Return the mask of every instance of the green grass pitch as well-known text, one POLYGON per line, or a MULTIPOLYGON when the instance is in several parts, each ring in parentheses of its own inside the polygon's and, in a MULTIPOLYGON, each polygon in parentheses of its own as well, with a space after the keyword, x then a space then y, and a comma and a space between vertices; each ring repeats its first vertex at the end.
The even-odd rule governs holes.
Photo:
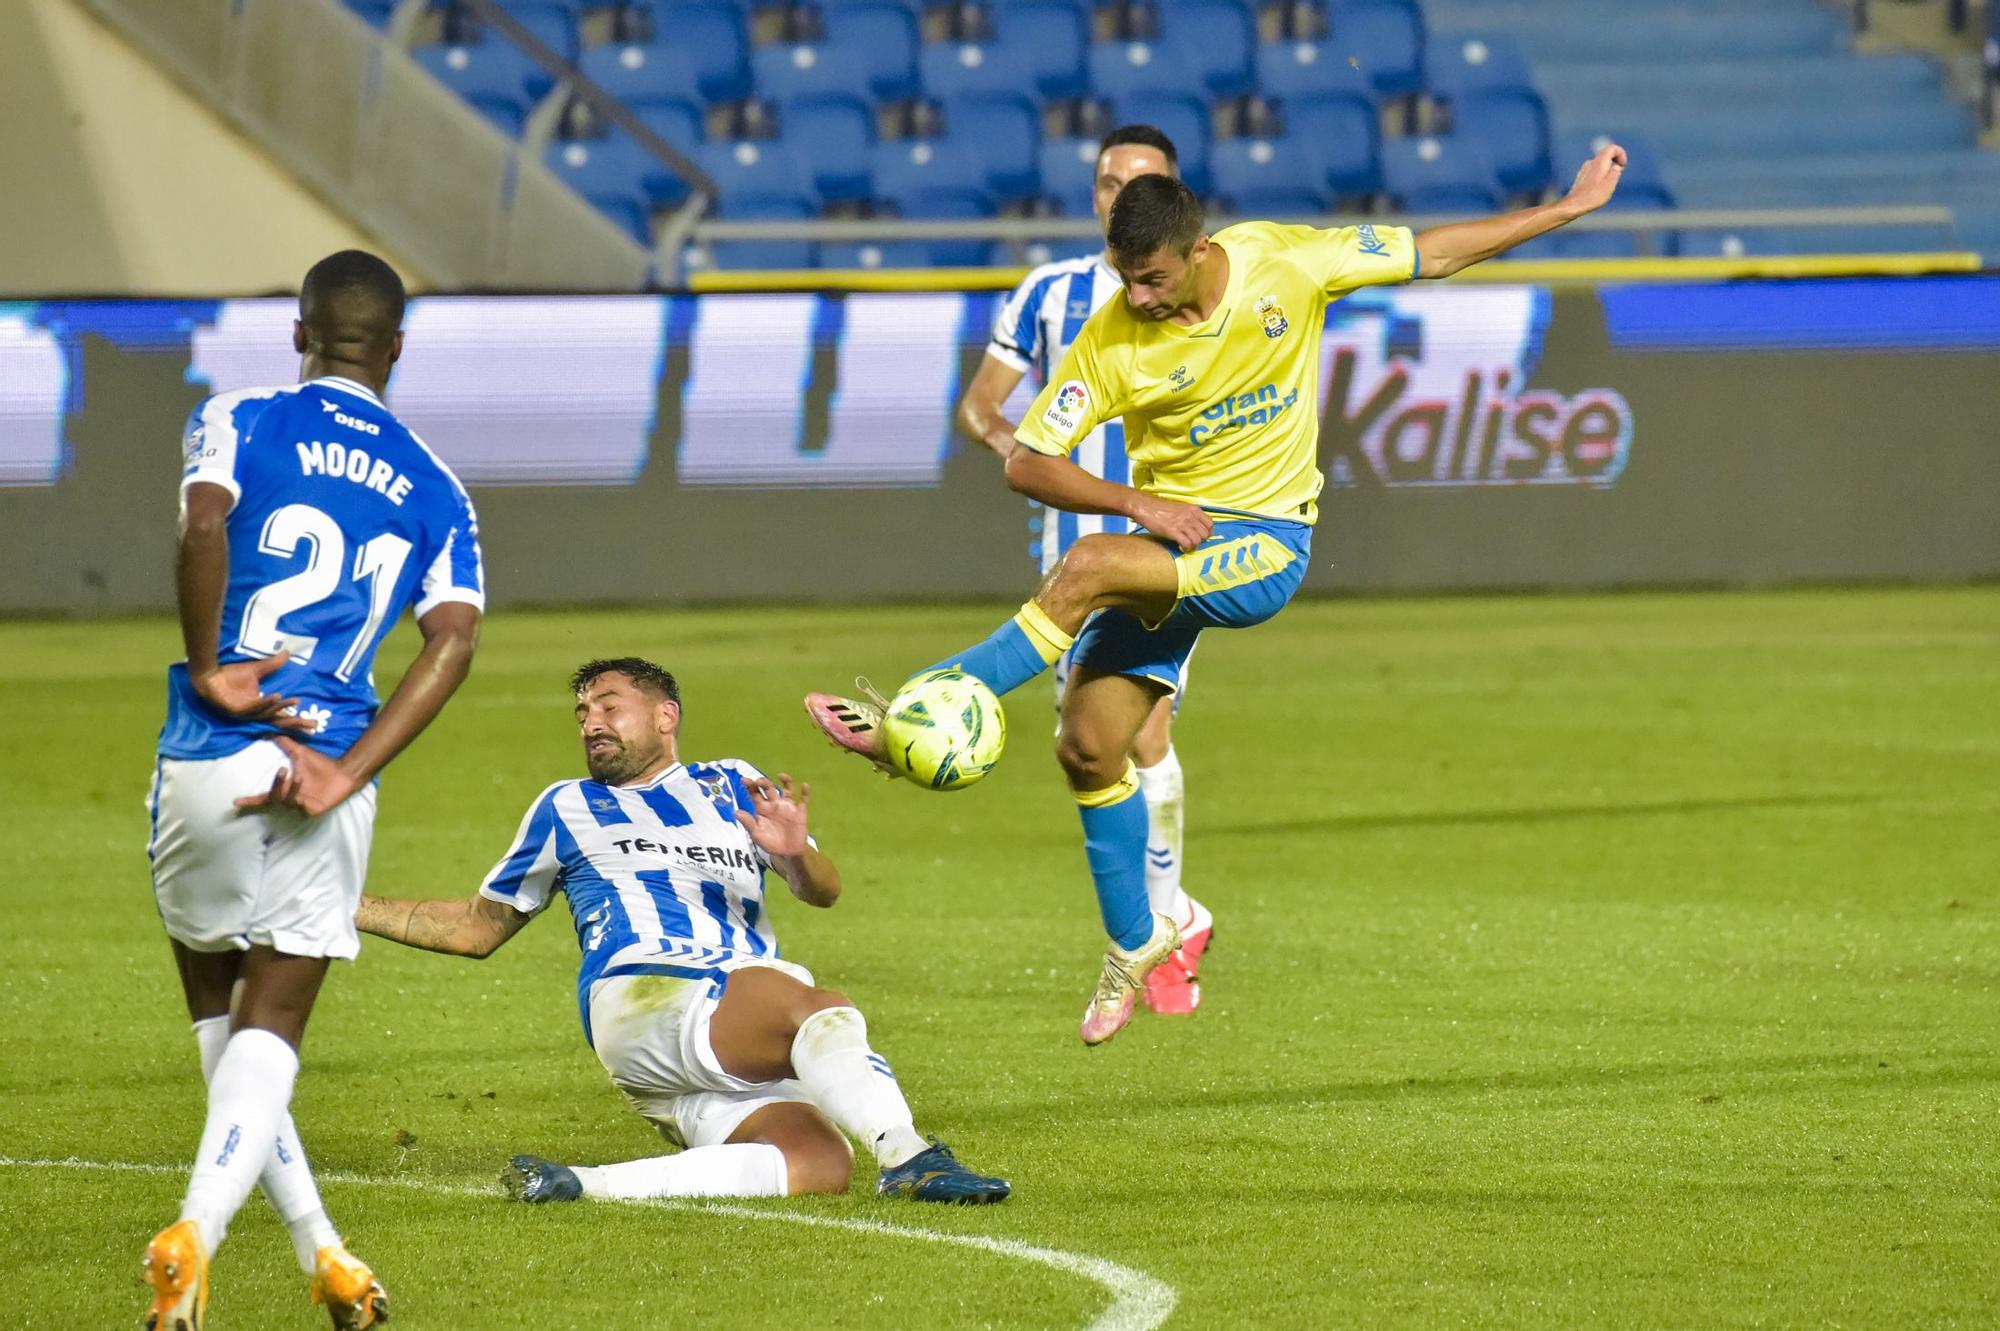
MULTIPOLYGON (((572 996, 575 941, 559 909, 484 964, 371 944, 331 978, 307 1041, 295 1109, 335 1220, 383 1274, 402 1328, 1081 1327, 1109 1313, 1141 1327, 1160 1304, 1003 1251, 757 1219, 762 1211, 1000 1238, 1120 1264, 1173 1287, 1172 1326, 1993 1326, 2000 1313, 2000 589, 1300 603, 1267 627, 1205 640, 1179 730, 1189 791, 1188 880, 1220 920, 1199 1016, 1140 1019, 1108 1048, 1086 1052, 1074 1033, 1100 944, 1074 816, 1049 755, 1047 690, 1012 696, 1010 755, 982 787, 946 796, 882 783, 809 732, 797 699, 862 672, 887 680, 987 631, 1004 607, 496 615, 468 688, 384 782, 371 886, 390 895, 469 893, 542 785, 580 767, 563 678, 586 655, 644 652, 680 672, 690 756, 742 756, 813 781, 815 827, 849 884, 832 912, 776 905, 785 951, 858 999, 926 1127, 1017 1187, 1005 1207, 951 1212, 876 1199, 868 1169, 847 1197, 726 1209, 509 1205, 490 1181, 513 1150, 590 1163, 658 1152, 582 1044, 572 996)), ((0 1157, 142 1164, 154 1172, 0 1164, 0 1248, 10 1325, 58 1329, 136 1324, 138 1251, 174 1213, 203 1110, 193 1048, 148 890, 143 803, 175 627, 148 621, 0 624, 0 832, 10 847, 0 944, 0 1157)), ((214 1329, 320 1326, 269 1206, 253 1197, 214 1267, 214 1329)), ((388 680, 411 649, 407 629, 384 656, 388 680)))

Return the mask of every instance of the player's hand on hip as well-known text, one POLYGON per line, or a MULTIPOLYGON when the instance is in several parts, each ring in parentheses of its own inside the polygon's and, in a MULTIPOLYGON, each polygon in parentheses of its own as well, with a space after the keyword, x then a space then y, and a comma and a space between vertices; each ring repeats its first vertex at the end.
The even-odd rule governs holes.
POLYGON ((1581 167, 1564 201, 1565 210, 1573 216, 1580 216, 1603 207, 1612 198, 1627 162, 1627 154, 1622 147, 1614 143, 1608 143, 1581 167))
POLYGON ((222 665, 201 675, 191 675, 191 684, 203 701, 213 709, 238 720, 262 721, 285 729, 307 731, 313 730, 314 723, 286 713, 298 703, 298 698, 263 692, 262 682, 290 660, 289 650, 282 650, 271 657, 222 665))
POLYGON ((337 806, 356 791, 362 784, 334 760, 288 737, 280 736, 273 741, 285 752, 289 765, 277 773, 269 789, 261 794, 236 799, 236 807, 246 811, 265 811, 278 808, 288 808, 309 816, 318 816, 337 806))
POLYGON ((1210 538, 1213 532, 1213 521, 1209 514, 1197 506, 1143 495, 1141 501, 1135 505, 1131 516, 1140 526, 1157 535, 1174 541, 1182 551, 1191 551, 1210 538))
POLYGON ((758 778, 746 783, 754 808, 754 814, 737 809, 735 816, 758 847, 774 858, 792 858, 803 854, 808 848, 808 816, 809 784, 795 781, 788 775, 780 773, 775 785, 769 780, 758 778))

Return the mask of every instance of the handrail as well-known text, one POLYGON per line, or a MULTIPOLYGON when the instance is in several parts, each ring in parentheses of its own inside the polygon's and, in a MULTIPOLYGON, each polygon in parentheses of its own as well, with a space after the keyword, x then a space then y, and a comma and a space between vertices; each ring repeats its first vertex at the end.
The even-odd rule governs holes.
MULTIPOLYGON (((805 240, 835 242, 884 242, 931 239, 1010 241, 1095 238, 1102 234, 1097 221, 1085 218, 996 218, 988 219, 820 219, 800 221, 701 221, 691 231, 695 242, 746 240, 805 240)), ((1797 227, 1861 228, 1896 225, 1930 225, 1940 227, 1949 241, 1956 238, 1955 210, 1945 205, 1886 205, 1807 208, 1623 210, 1594 212, 1569 224, 1573 230, 1623 232, 1710 230, 1752 230, 1797 227)), ((1420 228, 1466 220, 1458 215, 1416 215, 1359 218, 1327 216, 1295 219, 1326 226, 1352 224, 1357 221, 1420 228)), ((1236 218, 1211 218, 1211 227, 1218 229, 1236 218)))

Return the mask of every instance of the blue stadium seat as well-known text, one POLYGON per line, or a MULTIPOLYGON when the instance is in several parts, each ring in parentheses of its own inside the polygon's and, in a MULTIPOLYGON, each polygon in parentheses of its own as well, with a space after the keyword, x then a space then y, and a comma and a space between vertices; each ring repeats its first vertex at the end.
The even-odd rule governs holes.
POLYGON ((823 268, 895 269, 936 267, 974 257, 973 266, 986 266, 999 261, 994 251, 996 247, 980 243, 950 242, 943 247, 919 241, 895 241, 839 244, 821 244, 819 252, 819 265, 823 268))
POLYGON ((1020 96, 983 95, 957 98, 943 104, 946 139, 954 151, 974 152, 984 161, 987 186, 995 199, 1003 203, 1034 198, 1040 191, 1038 155, 1041 135, 1038 110, 1020 96))
POLYGON ((694 63, 701 91, 709 101, 734 101, 749 95, 751 88, 747 33, 743 14, 729 4, 705 0, 697 0, 658 12, 654 25, 654 42, 679 47, 694 63))
POLYGON ((1379 94, 1400 97, 1421 91, 1425 81, 1425 28, 1420 10, 1404 0, 1350 0, 1332 7, 1329 44, 1344 57, 1356 60, 1379 94))
POLYGON ((1379 114, 1371 105, 1348 95, 1289 97, 1281 105, 1288 138, 1299 145, 1313 168, 1315 179, 1337 198, 1354 198, 1378 194, 1383 188, 1380 157, 1381 142, 1379 114))
POLYGON ((855 98, 841 95, 804 97, 780 106, 781 139, 808 166, 820 196, 830 203, 866 199, 872 196, 871 160, 875 144, 874 119, 868 107, 855 98))
POLYGON ((756 88, 761 97, 782 103, 810 96, 866 96, 868 88, 868 67, 862 56, 851 48, 817 43, 786 43, 761 47, 751 54, 756 88))
POLYGON ((1162 7, 1160 18, 1161 39, 1183 69, 1198 71, 1206 90, 1218 96, 1239 96, 1253 91, 1251 55, 1254 45, 1254 29, 1249 13, 1233 0, 1178 0, 1162 7))
POLYGON ((650 218, 652 200, 645 183, 658 164, 631 139, 615 130, 600 139, 552 143, 545 154, 548 167, 593 205, 619 223, 641 244, 650 244, 650 218))
POLYGON ((531 60, 510 44, 495 39, 474 45, 444 44, 420 47, 410 52, 414 60, 510 136, 518 136, 534 99, 528 90, 542 72, 531 60))
POLYGON ((1056 240, 1032 242, 1024 247, 1026 260, 1031 266, 1068 259, 1083 258, 1094 258, 1103 254, 1104 243, 1097 239, 1068 238, 1056 240))
POLYGON ((1084 217, 1092 215, 1098 143, 1098 138, 1074 137, 1045 139, 1038 154, 1043 196, 1056 202, 1066 217, 1084 217))
POLYGON ((926 96, 941 101, 960 96, 1034 93, 1034 89, 1025 86, 1021 66, 1010 58, 1007 49, 996 42, 940 42, 924 45, 918 52, 919 78, 926 96))
POLYGON ((1372 81, 1331 42, 1289 41, 1262 45, 1255 52, 1255 78, 1259 95, 1282 100, 1303 96, 1322 97, 1340 95, 1372 107, 1377 95, 1372 81))
POLYGON ((1210 180, 1208 162, 1212 131, 1210 107, 1206 100, 1193 96, 1168 93, 1135 94, 1113 102, 1114 118, 1119 124, 1148 124, 1162 131, 1175 145, 1179 158, 1181 177, 1198 193, 1206 193, 1210 180))
POLYGON ((879 99, 900 100, 915 96, 918 90, 916 55, 918 40, 917 24, 912 11, 897 4, 880 3, 875 0, 857 0, 826 11, 824 18, 825 45, 830 48, 850 50, 866 72, 869 90, 879 99))
POLYGON ((1288 138, 1245 138, 1220 141, 1211 151, 1210 168, 1215 191, 1233 204, 1233 211, 1240 215, 1259 217, 1310 217, 1324 212, 1329 201, 1323 188, 1314 187, 1315 166, 1300 145, 1288 138))
POLYGON ((1152 94, 1199 96, 1198 90, 1189 87, 1186 67, 1181 64, 1176 51, 1164 43, 1118 39, 1093 43, 1088 54, 1091 89, 1095 96, 1115 102, 1135 95, 1152 94))
POLYGON ((690 103, 670 101, 655 101, 631 105, 627 107, 644 126, 681 152, 692 155, 703 142, 703 118, 700 109, 690 103))
POLYGON ((669 101, 696 103, 706 100, 697 68, 683 43, 658 41, 604 45, 583 51, 578 71, 615 99, 629 104, 669 101))
POLYGON ((1477 142, 1463 136, 1425 136, 1388 141, 1382 148, 1384 189, 1399 210, 1415 213, 1482 214, 1499 210, 1505 194, 1494 168, 1477 142))
MULTIPOLYGON (((815 266, 814 246, 805 240, 737 240, 710 243, 707 247, 709 267, 730 270, 806 269, 815 266)), ((803 200, 778 198, 756 198, 723 205, 719 215, 730 221, 801 221, 815 217, 816 211, 803 200)))
POLYGON ((1039 0, 1006 0, 992 12, 996 43, 1009 67, 1019 70, 1045 98, 1064 99, 1084 96, 1089 88, 1085 54, 1088 29, 1082 11, 1065 4, 1039 0))
POLYGON ((347 0, 347 7, 365 21, 378 28, 384 28, 392 16, 398 0, 347 0))
MULTIPOLYGON (((564 60, 574 62, 580 48, 579 11, 559 3, 550 3, 546 0, 532 0, 524 3, 504 3, 500 6, 536 39, 553 50, 564 60)), ((511 42, 496 29, 490 30, 467 11, 460 9, 447 16, 445 32, 454 41, 471 43, 485 41, 511 42)))
POLYGON ((696 155, 696 160, 715 183, 724 216, 741 217, 745 208, 788 208, 796 206, 801 217, 818 215, 818 198, 805 165, 793 149, 781 141, 742 141, 706 144, 696 155))
POLYGON ((1448 35, 1433 34, 1426 49, 1427 76, 1432 95, 1451 108, 1454 131, 1471 135, 1481 141, 1507 189, 1518 194, 1538 194, 1548 187, 1551 173, 1548 108, 1534 85, 1526 58, 1509 36, 1491 31, 1448 35))
POLYGON ((1657 154, 1643 133, 1626 130, 1609 130, 1582 134, 1561 134, 1555 138, 1551 153, 1553 184, 1558 191, 1566 189, 1577 171, 1609 142, 1617 142, 1627 152, 1627 165, 1620 179, 1616 200, 1633 207, 1668 208, 1676 206, 1676 198, 1665 177, 1657 154))
POLYGON ((904 217, 943 217, 988 216, 995 210, 983 160, 971 154, 956 151, 948 139, 891 141, 878 144, 874 152, 873 171, 876 198, 892 203, 904 217))

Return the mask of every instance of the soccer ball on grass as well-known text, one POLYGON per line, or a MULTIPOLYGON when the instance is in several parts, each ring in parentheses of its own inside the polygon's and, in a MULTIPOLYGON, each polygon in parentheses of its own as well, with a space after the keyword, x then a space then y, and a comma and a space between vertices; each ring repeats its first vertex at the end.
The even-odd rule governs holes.
POLYGON ((1005 743, 1005 716, 998 698, 984 682, 959 670, 941 669, 923 673, 906 682, 886 708, 883 729, 889 763, 905 778, 933 790, 959 790, 982 779, 999 759, 1005 743))

